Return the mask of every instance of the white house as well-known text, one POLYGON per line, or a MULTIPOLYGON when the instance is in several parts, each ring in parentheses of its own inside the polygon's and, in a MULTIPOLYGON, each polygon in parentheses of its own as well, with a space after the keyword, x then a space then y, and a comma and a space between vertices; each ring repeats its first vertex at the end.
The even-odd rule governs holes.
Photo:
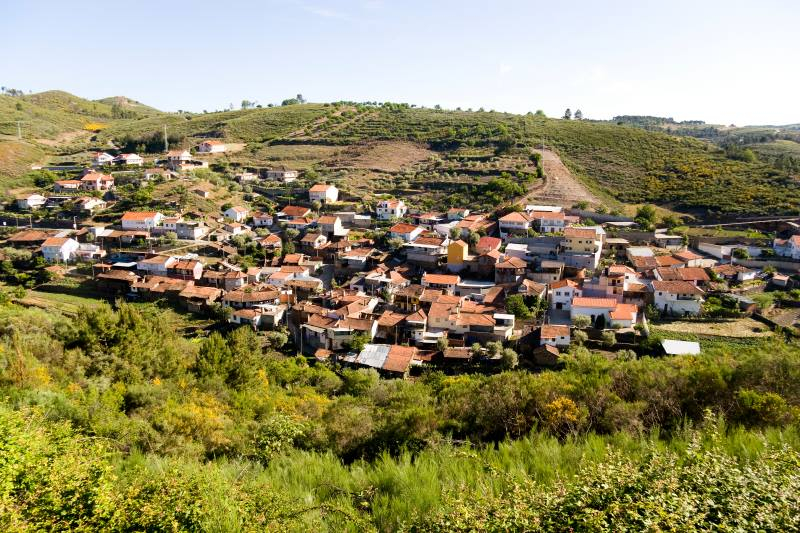
POLYGON ((338 199, 339 189, 333 185, 327 184, 315 184, 309 190, 309 201, 318 201, 322 203, 336 202, 338 199))
POLYGON ((275 169, 270 169, 262 173, 267 180, 273 180, 280 181, 284 183, 290 183, 297 180, 299 173, 295 170, 291 170, 283 168, 277 168, 275 169))
POLYGON ((114 160, 114 156, 104 152, 95 152, 93 155, 92 162, 93 166, 98 167, 102 166, 111 165, 114 160))
POLYGON ((338 216, 332 215, 324 215, 317 220, 317 224, 320 232, 329 236, 345 236, 349 231, 343 227, 341 220, 338 216))
POLYGON ((617 308, 618 302, 615 298, 610 298, 574 297, 571 305, 570 316, 573 321, 579 316, 587 316, 594 324, 598 317, 603 316, 607 327, 611 325, 611 314, 617 308))
POLYGON ((679 315, 696 315, 701 312, 703 300, 703 291, 688 281, 653 281, 652 286, 654 305, 658 310, 668 314, 679 315))
POLYGON ((541 327, 540 334, 540 346, 546 345, 568 347, 571 341, 570 327, 566 325, 558 325, 546 324, 541 327))
POLYGON ((556 281, 549 284, 548 295, 551 309, 556 310, 570 310, 573 297, 577 296, 581 296, 581 289, 578 283, 572 280, 565 279, 556 281))
POLYGON ((40 208, 44 206, 47 200, 47 198, 39 194, 34 193, 21 196, 16 198, 16 202, 19 209, 23 209, 27 210, 32 209, 36 209, 40 208))
POLYGON ((229 219, 233 220, 235 222, 242 222, 246 220, 249 214, 249 210, 242 206, 233 206, 224 211, 224 216, 229 219))
POLYGON ((201 142, 198 146, 198 152, 205 153, 222 153, 226 151, 226 145, 220 141, 211 139, 201 142))
POLYGON ((392 226, 389 230, 390 238, 399 238, 407 242, 412 242, 424 232, 423 228, 414 225, 402 223, 399 223, 392 226))
POLYGON ((172 165, 179 165, 183 163, 191 161, 192 157, 189 150, 181 149, 176 150, 172 150, 167 153, 167 158, 168 162, 172 165))
POLYGON ((557 233, 564 230, 566 221, 565 214, 561 211, 534 211, 529 213, 529 217, 540 233, 557 233))
POLYGON ((252 215, 253 221, 253 227, 272 227, 274 219, 273 215, 268 214, 261 212, 257 212, 252 215))
POLYGON ((45 260, 49 262, 68 262, 73 259, 79 247, 79 243, 75 240, 71 238, 50 237, 44 241, 41 248, 42 254, 45 260))
POLYGON ((434 289, 440 289, 451 295, 455 293, 456 286, 460 283, 460 276, 447 274, 430 274, 425 272, 420 280, 423 287, 434 289))
POLYGON ((104 200, 98 198, 90 197, 82 197, 77 200, 75 204, 77 208, 83 211, 91 213, 99 209, 104 209, 107 204, 104 200))
POLYGON ((113 162, 118 165, 141 166, 143 165, 144 161, 142 157, 136 154, 129 154, 120 154, 114 158, 113 162))
POLYGON ((800 260, 800 235, 795 235, 787 239, 774 239, 773 244, 773 248, 776 254, 777 255, 783 257, 789 257, 796 260, 800 260))
POLYGON ((102 191, 110 190, 114 185, 114 178, 110 175, 95 172, 91 172, 84 175, 81 179, 81 189, 85 190, 102 191))
POLYGON ((512 212, 505 215, 499 219, 499 228, 501 238, 504 238, 510 234, 518 234, 526 235, 528 230, 530 229, 532 220, 528 214, 521 212, 512 212))
POLYGON ((390 220, 394 218, 402 218, 408 211, 407 207, 403 200, 390 199, 392 200, 383 200, 378 203, 376 208, 377 214, 377 218, 381 220, 390 220))
POLYGON ((54 192, 58 193, 63 192, 77 191, 81 189, 82 183, 80 180, 59 180, 54 182, 54 192))
POLYGON ((137 269, 144 274, 149 275, 167 276, 169 268, 175 265, 178 261, 177 257, 170 256, 156 255, 151 257, 139 260, 137 263, 137 269))
POLYGON ((121 221, 121 223, 123 230, 150 230, 160 225, 160 224, 164 217, 164 215, 158 212, 140 212, 130 211, 123 214, 121 221))

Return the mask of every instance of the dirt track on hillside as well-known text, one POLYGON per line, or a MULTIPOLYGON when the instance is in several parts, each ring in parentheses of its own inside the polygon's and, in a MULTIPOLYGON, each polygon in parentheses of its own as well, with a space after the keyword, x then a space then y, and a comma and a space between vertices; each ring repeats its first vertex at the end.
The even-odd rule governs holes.
POLYGON ((600 200, 579 181, 563 163, 557 154, 549 150, 533 150, 542 154, 542 161, 545 178, 544 182, 535 186, 525 198, 525 203, 538 204, 552 204, 570 207, 579 201, 585 201, 591 204, 599 204, 600 200))

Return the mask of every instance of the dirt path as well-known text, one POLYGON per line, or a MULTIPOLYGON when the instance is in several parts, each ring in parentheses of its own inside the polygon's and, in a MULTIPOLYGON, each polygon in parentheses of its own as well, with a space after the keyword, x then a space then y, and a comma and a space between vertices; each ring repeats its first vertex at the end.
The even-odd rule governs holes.
POLYGON ((542 155, 542 161, 545 178, 543 183, 534 187, 524 200, 526 203, 537 204, 552 204, 570 207, 579 201, 585 201, 591 204, 599 204, 600 200, 583 185, 570 171, 563 163, 557 154, 549 150, 534 150, 542 155))

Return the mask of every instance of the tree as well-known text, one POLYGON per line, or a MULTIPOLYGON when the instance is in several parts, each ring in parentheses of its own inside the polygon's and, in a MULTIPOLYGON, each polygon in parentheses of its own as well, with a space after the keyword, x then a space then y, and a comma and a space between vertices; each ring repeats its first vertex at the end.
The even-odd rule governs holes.
POLYGON ((599 330, 601 330, 605 329, 606 325, 606 320, 605 315, 601 313, 597 317, 595 321, 595 328, 599 330))
POLYGON ((589 327, 591 324, 591 317, 584 315, 576 315, 572 321, 574 326, 579 329, 583 329, 589 327))
POLYGON ((524 302, 522 295, 514 294, 507 297, 505 303, 506 311, 512 314, 517 318, 525 320, 530 318, 531 314, 530 310, 524 302))
POLYGON ((570 109, 568 108, 564 111, 563 119, 567 120, 571 120, 572 118, 572 113, 570 109))
POLYGON ((461 234, 461 230, 458 226, 454 226, 450 229, 449 233, 451 240, 456 240, 460 239, 461 234))
POLYGON ((588 339, 588 335, 585 331, 579 330, 573 332, 572 337, 572 341, 579 345, 583 345, 588 339))
POLYGON ((509 348, 505 348, 502 352, 501 359, 501 364, 504 369, 512 369, 517 367, 519 363, 519 358, 517 353, 513 349, 509 348))
POLYGON ((751 257, 748 250, 745 248, 737 248, 733 250, 732 254, 734 258, 741 260, 747 260, 751 257))
POLYGON ((353 352, 360 353, 364 348, 370 341, 370 339, 368 335, 364 333, 355 333, 345 344, 347 349, 353 352))
POLYGON ((582 120, 583 117, 582 112, 579 108, 575 112, 574 116, 575 120, 582 120))
POLYGON ((311 204, 312 210, 316 212, 319 212, 322 206, 321 202, 317 201, 319 200, 314 200, 311 204))
POLYGON ((661 224, 665 226, 671 230, 681 224, 681 220, 676 216, 671 214, 664 216, 661 220, 661 224))
POLYGON ((614 331, 609 330, 603 332, 601 337, 603 345, 608 348, 613 347, 616 343, 616 335, 614 331))
POLYGON ((649 205, 644 205, 638 208, 634 220, 637 224, 646 229, 651 229, 654 227, 656 219, 656 210, 654 206, 647 204, 649 205))
POLYGON ((448 348, 449 344, 447 337, 440 337, 437 341, 437 350, 442 351, 446 350, 448 348))

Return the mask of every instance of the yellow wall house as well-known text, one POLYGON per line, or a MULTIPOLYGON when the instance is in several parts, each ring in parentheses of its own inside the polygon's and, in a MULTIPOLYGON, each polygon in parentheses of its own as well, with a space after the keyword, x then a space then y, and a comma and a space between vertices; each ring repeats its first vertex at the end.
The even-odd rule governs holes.
POLYGON ((456 272, 463 268, 468 256, 468 244, 462 240, 459 239, 450 243, 447 249, 447 264, 448 270, 456 272))

